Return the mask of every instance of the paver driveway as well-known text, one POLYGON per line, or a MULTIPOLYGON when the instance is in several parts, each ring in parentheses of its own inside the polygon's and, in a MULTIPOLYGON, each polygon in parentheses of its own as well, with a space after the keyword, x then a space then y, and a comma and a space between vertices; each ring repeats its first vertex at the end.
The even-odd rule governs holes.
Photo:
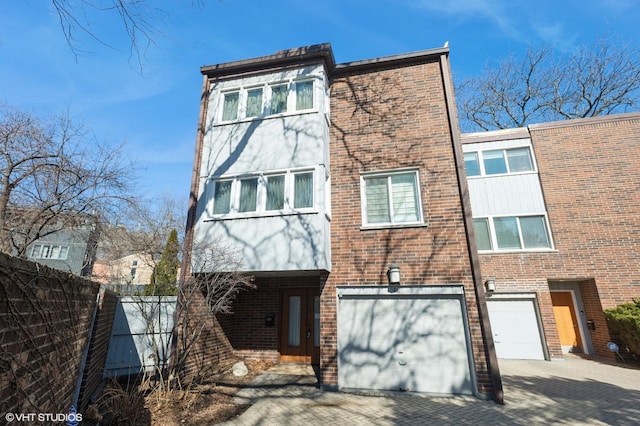
POLYGON ((490 402, 467 398, 439 398, 410 395, 386 396, 369 396, 319 391, 311 377, 266 373, 253 388, 243 390, 238 396, 252 403, 251 407, 238 418, 225 424, 234 425, 392 425, 544 425, 548 424, 571 425, 640 425, 640 370, 617 364, 589 360, 569 356, 564 362, 501 360, 500 364, 505 394, 505 406, 500 406, 490 402))

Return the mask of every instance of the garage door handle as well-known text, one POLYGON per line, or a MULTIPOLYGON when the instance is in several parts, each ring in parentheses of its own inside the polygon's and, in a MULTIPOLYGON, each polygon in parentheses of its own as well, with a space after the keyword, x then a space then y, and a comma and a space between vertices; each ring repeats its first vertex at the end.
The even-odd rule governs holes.
POLYGON ((399 363, 398 361, 399 365, 403 366, 407 364, 407 362, 405 361, 399 361, 399 363))

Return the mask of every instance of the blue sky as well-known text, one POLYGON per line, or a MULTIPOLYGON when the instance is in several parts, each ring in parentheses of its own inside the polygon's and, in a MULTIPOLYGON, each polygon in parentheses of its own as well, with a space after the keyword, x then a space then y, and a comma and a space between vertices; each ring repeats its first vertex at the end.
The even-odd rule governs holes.
POLYGON ((202 79, 200 66, 271 54, 278 50, 325 42, 331 43, 338 63, 440 47, 448 40, 453 77, 458 81, 481 73, 485 65, 512 52, 524 52, 529 45, 551 44, 564 51, 606 35, 635 44, 640 42, 640 0, 513 0, 509 1, 495 0, 325 0, 316 2, 305 0, 157 0, 148 2, 165 12, 152 11, 159 32, 143 59, 141 74, 136 61, 130 62, 128 40, 117 19, 104 13, 88 15, 91 28, 110 48, 78 33, 81 47, 91 52, 76 57, 67 45, 50 0, 13 0, 3 2, 0 17, 0 102, 44 114, 53 114, 68 110, 75 119, 83 122, 102 140, 116 144, 123 143, 141 178, 138 190, 148 196, 168 195, 186 198, 189 190, 202 79))

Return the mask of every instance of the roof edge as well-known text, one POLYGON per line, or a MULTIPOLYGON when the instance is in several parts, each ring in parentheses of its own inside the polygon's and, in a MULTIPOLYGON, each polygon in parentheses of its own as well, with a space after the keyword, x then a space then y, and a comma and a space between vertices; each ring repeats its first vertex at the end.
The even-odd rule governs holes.
POLYGON ((629 120, 640 119, 640 112, 632 112, 628 113, 624 113, 598 116, 582 118, 548 122, 528 125, 528 129, 531 131, 535 131, 553 129, 567 127, 571 127, 589 125, 593 125, 612 122, 629 120))
POLYGON ((520 127, 522 128, 515 128, 478 132, 461 134, 461 142, 464 144, 505 140, 529 138, 530 136, 528 128, 520 127))
POLYGON ((444 47, 430 49, 395 55, 374 58, 349 62, 338 64, 335 67, 335 73, 343 73, 351 71, 357 71, 393 65, 400 65, 422 61, 428 58, 433 59, 449 54, 449 47, 445 45, 444 47))

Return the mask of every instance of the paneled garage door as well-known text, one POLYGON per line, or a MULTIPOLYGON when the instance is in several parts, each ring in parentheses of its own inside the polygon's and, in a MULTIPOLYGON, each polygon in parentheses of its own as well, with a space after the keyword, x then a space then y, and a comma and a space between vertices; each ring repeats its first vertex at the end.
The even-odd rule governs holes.
POLYGON ((535 299, 531 297, 518 299, 505 299, 495 298, 503 295, 494 295, 487 303, 497 357, 505 359, 545 359, 535 306, 535 299))
POLYGON ((338 287, 338 376, 340 389, 360 389, 410 391, 439 394, 473 394, 475 389, 470 359, 468 328, 465 323, 465 305, 461 286, 443 286, 439 287, 411 286, 389 287, 378 286, 374 287, 338 287))

